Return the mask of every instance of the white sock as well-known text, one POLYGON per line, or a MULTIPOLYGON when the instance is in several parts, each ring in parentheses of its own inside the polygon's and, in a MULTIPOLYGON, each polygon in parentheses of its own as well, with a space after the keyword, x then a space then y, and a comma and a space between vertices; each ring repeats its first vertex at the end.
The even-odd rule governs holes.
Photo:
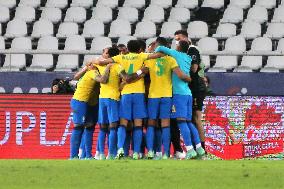
POLYGON ((162 152, 156 152, 156 156, 162 156, 162 152))
POLYGON ((193 148, 193 146, 191 144, 190 146, 186 146, 187 151, 194 149, 193 148))
POLYGON ((198 143, 196 146, 196 148, 198 148, 202 147, 201 144, 202 143, 198 143))

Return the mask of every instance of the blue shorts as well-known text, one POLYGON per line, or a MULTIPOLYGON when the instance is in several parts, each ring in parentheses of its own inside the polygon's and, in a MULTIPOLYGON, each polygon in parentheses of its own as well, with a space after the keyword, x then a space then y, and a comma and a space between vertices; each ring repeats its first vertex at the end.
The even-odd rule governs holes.
POLYGON ((89 124, 87 125, 95 124, 97 123, 98 111, 98 106, 91 106, 84 102, 73 99, 72 99, 70 103, 72 111, 73 111, 73 120, 74 124, 79 125, 84 125, 89 124))
POLYGON ((104 98, 99 98, 99 114, 98 123, 103 124, 113 123, 118 121, 119 119, 119 101, 113 100, 114 99, 104 98))
POLYGON ((125 94, 121 96, 120 107, 120 118, 123 118, 129 120, 138 119, 142 119, 147 117, 147 113, 145 100, 144 93, 137 93, 135 94, 125 94))
POLYGON ((151 119, 158 119, 156 118, 165 119, 170 119, 171 115, 172 99, 170 98, 150 98, 149 97, 147 106, 148 110, 148 118, 151 119))
POLYGON ((171 118, 184 118, 187 120, 192 120, 192 96, 188 95, 181 95, 175 94, 173 95, 172 104, 172 109, 171 118))

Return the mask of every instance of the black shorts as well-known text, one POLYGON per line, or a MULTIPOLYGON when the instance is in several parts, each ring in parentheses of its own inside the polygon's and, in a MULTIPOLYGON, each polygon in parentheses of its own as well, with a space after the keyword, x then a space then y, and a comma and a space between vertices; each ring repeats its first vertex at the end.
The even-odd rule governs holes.
POLYGON ((203 102, 206 96, 206 93, 205 92, 201 92, 195 95, 193 95, 193 111, 198 111, 196 110, 202 111, 203 106, 203 102))

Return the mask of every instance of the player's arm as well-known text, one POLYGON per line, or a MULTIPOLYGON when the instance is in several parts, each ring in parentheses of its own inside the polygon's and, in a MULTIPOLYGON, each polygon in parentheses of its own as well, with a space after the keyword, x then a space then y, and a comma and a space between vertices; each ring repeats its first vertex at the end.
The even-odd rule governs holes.
POLYGON ((74 80, 78 80, 88 71, 90 66, 91 66, 91 63, 87 63, 82 69, 75 74, 73 78, 74 80))
POLYGON ((147 60, 152 59, 160 58, 164 56, 165 56, 165 54, 160 52, 155 52, 157 53, 152 53, 148 55, 147 60))
POLYGON ((127 83, 132 83, 137 81, 145 76, 149 71, 149 69, 147 67, 143 67, 135 73, 129 74, 127 74, 123 69, 120 73, 120 77, 123 78, 121 79, 127 83))
POLYGON ((94 60, 89 63, 91 63, 97 65, 103 66, 109 64, 114 63, 114 60, 111 58, 107 58, 109 59, 100 60, 96 59, 98 60, 94 60))
POLYGON ((190 52, 188 53, 191 57, 192 59, 191 68, 191 72, 195 73, 198 72, 200 61, 201 63, 201 57, 198 49, 194 47, 190 47, 190 52))
POLYGON ((99 82, 100 83, 106 84, 108 81, 110 70, 110 69, 113 64, 108 64, 106 67, 105 71, 103 75, 98 75, 95 77, 95 81, 99 82))
POLYGON ((126 82, 122 80, 120 83, 119 87, 119 91, 122 91, 124 87, 127 83, 126 82))
POLYGON ((168 48, 164 46, 159 46, 155 49, 155 53, 159 53, 158 52, 171 56, 175 58, 177 54, 176 51, 176 50, 168 48))
POLYGON ((183 72, 179 67, 175 67, 173 70, 174 73, 182 80, 186 82, 191 82, 191 77, 187 75, 184 73, 183 72))

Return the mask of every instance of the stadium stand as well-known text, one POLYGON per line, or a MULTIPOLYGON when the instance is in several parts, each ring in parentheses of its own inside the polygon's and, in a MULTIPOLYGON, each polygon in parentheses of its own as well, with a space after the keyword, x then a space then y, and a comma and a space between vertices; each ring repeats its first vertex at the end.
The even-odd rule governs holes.
MULTIPOLYGON (((25 68, 26 64, 26 58, 25 54, 14 54, 10 55, 6 55, 5 60, 3 67, 0 68, 0 71, 18 71, 21 69, 25 68)), ((17 37, 19 38, 14 38, 11 45, 11 49, 28 50, 29 50, 32 48, 31 39, 26 37, 17 37)))
MULTIPOLYGON (((79 61, 79 56, 77 55, 59 55, 58 60, 58 62, 55 71, 71 71, 78 68, 79 66, 78 59, 79 61)), ((78 35, 75 35, 67 37, 65 44, 65 50, 85 50, 86 48, 85 40, 83 36, 78 35)))
POLYGON ((38 38, 46 36, 52 36, 54 33, 54 28, 52 22, 48 20, 42 19, 40 20, 35 22, 33 26, 33 30, 31 36, 31 37, 36 38, 38 38))
POLYGON ((40 6, 41 2, 41 0, 21 0, 18 5, 20 8, 20 6, 27 7, 25 6, 36 8, 40 6))
POLYGON ((23 93, 22 88, 18 87, 16 87, 13 89, 13 93, 23 93))
POLYGON ((2 5, 0 5, 0 23, 4 23, 10 20, 10 17, 9 8, 2 5))
POLYGON ((33 94, 40 92, 37 90, 39 89, 35 87, 31 87, 28 93, 35 93, 33 94))
MULTIPOLYGON (((33 56, 32 63, 29 68, 28 66, 27 69, 26 67, 27 71, 46 71, 52 68, 53 66, 53 55, 47 54, 36 54, 34 55, 33 56)), ((40 50, 57 50, 58 48, 58 41, 56 37, 50 36, 46 36, 39 39, 37 49, 40 50)))
POLYGON ((138 21, 138 10, 136 8, 132 7, 121 7, 120 9, 119 7, 118 17, 116 18, 129 21, 130 23, 134 23, 138 21))
POLYGON ((169 15, 168 21, 174 21, 182 23, 187 23, 190 19, 190 10, 186 8, 181 7, 179 8, 172 8, 170 12, 170 17, 169 15))
POLYGON ((83 23, 86 19, 86 9, 82 7, 71 7, 67 9, 64 21, 67 22, 83 23))
POLYGON ((0 5, 2 5, 9 8, 10 9, 15 7, 16 5, 16 0, 0 0, 0 5))
POLYGON ((0 93, 5 93, 5 89, 2 87, 0 87, 0 93))
POLYGON ((105 31, 104 27, 104 23, 102 21, 93 19, 91 19, 87 21, 84 24, 84 26, 82 36, 86 38, 93 38, 99 36, 104 36, 105 31))
POLYGON ((72 0, 72 2, 70 6, 79 7, 84 7, 86 9, 91 8, 89 7, 93 6, 93 0, 72 0))
POLYGON ((51 93, 51 88, 43 88, 41 92, 44 93, 51 93))
MULTIPOLYGON (((67 38, 79 35, 84 43, 79 49, 94 50, 96 57, 101 53, 102 49, 114 43, 121 43, 126 44, 128 40, 137 38, 145 40, 159 36, 165 37, 174 44, 172 40, 174 31, 180 29, 186 29, 194 44, 198 44, 203 51, 204 46, 213 47, 215 52, 228 53, 229 56, 202 55, 202 59, 208 71, 214 72, 220 70, 229 72, 252 71, 271 72, 272 68, 279 72, 283 70, 283 66, 275 64, 276 60, 283 61, 283 57, 232 55, 230 53, 255 52, 261 52, 254 48, 254 41, 264 37, 268 42, 259 45, 269 44, 264 53, 283 52, 284 20, 284 7, 280 0, 163 0, 32 0, 0 0, 0 37, 1 49, 15 49, 14 40, 18 38, 27 37, 28 44, 20 49, 57 50, 68 49, 67 38), (47 36, 52 37, 52 41, 56 39, 57 47, 43 47, 40 41, 47 36), (216 16, 210 20, 199 15, 205 11, 216 16), (212 38, 203 45, 203 40, 208 40, 212 38)), ((61 58, 68 55, 60 55, 58 59, 53 55, 42 55, 24 56, 15 54, 6 56, 6 61, 1 54, 0 65, 1 71, 9 71, 9 69, 25 71, 52 71, 65 68, 61 58), (16 65, 12 57, 21 56, 20 60, 16 65), (42 62, 45 56, 46 60, 40 69, 38 62, 42 62)), ((80 56, 66 70, 73 71, 82 66, 86 57, 80 56)))
POLYGON ((131 35, 131 26, 129 21, 120 19, 116 19, 118 20, 114 20, 111 24, 110 27, 110 31, 108 36, 112 38, 114 38, 118 37, 131 35))
POLYGON ((41 15, 41 19, 46 19, 52 22, 53 23, 59 23, 57 22, 61 21, 62 14, 60 9, 58 8, 50 7, 46 7, 48 8, 43 8, 41 15))

